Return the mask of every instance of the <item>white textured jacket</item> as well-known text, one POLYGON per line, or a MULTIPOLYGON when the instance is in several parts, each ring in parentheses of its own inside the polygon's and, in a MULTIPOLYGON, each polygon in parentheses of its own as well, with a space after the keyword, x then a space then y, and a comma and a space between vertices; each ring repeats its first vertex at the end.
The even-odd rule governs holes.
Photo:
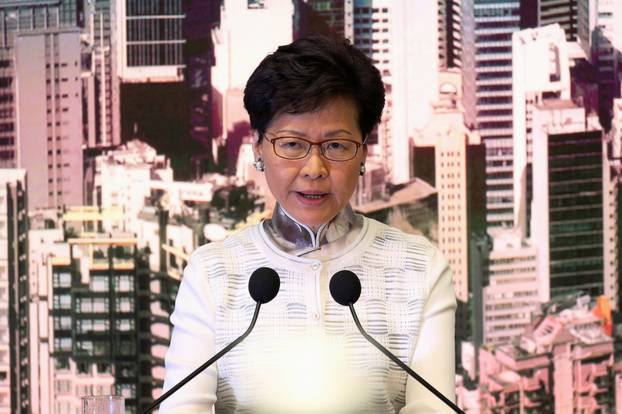
POLYGON ((447 261, 429 241, 421 236, 409 235, 366 217, 361 228, 355 235, 329 243, 309 257, 302 258, 283 252, 272 240, 261 225, 253 226, 223 241, 202 246, 193 253, 185 270, 171 319, 174 326, 170 347, 166 356, 166 391, 244 332, 249 326, 255 306, 248 293, 248 280, 252 272, 262 266, 274 268, 280 275, 280 292, 274 300, 262 306, 255 329, 243 342, 162 404, 160 413, 288 413, 443 413, 452 411, 365 340, 358 331, 347 308, 333 302, 328 289, 330 277, 339 270, 349 269, 361 279, 362 293, 354 307, 365 330, 450 399, 454 401, 454 325, 456 301, 447 261))

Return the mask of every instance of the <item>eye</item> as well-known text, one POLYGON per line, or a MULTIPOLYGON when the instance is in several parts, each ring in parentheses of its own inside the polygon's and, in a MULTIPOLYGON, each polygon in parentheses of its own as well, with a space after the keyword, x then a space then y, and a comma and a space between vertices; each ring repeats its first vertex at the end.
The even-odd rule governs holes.
POLYGON ((326 145, 326 149, 331 150, 344 150, 346 149, 346 145, 343 145, 346 143, 339 141, 330 141, 325 144, 326 145))
POLYGON ((304 144, 304 142, 298 139, 294 138, 279 138, 276 143, 280 148, 288 150, 294 150, 303 148, 304 144))

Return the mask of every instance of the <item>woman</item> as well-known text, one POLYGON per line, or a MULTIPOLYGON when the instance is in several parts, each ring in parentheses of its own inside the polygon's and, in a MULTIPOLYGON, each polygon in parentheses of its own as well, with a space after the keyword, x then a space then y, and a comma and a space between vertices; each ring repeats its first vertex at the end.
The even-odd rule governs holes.
POLYGON ((359 275, 363 291, 355 307, 365 329, 375 338, 453 401, 454 397, 454 316, 456 303, 447 262, 432 244, 422 236, 409 235, 354 213, 349 203, 360 176, 365 173, 366 139, 380 119, 384 103, 384 88, 378 71, 364 54, 346 42, 320 37, 308 37, 280 47, 260 63, 246 84, 244 100, 254 135, 253 147, 258 171, 262 171, 277 202, 272 218, 226 239, 200 247, 193 254, 185 271, 171 319, 174 327, 166 362, 165 390, 169 388, 247 329, 255 306, 247 291, 248 275, 261 266, 273 267, 280 275, 281 289, 274 301, 262 306, 256 327, 246 340, 163 404, 160 413, 210 412, 214 405, 216 413, 328 413, 332 412, 409 413, 448 412, 446 406, 365 341, 354 325, 349 310, 333 301, 327 288, 331 275, 346 268, 359 275))

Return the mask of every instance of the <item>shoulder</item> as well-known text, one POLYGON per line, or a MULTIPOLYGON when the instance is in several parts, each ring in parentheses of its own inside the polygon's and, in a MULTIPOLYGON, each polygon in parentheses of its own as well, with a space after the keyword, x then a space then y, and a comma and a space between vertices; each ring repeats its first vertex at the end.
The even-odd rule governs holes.
POLYGON ((364 220, 368 221, 370 231, 368 237, 373 238, 372 244, 379 248, 392 248, 398 247, 406 248, 410 254, 431 259, 438 254, 438 247, 426 237, 422 235, 406 233, 400 230, 370 218, 365 217, 364 220))
POLYGON ((211 242, 203 245, 194 250, 189 259, 189 263, 195 267, 203 267, 207 264, 213 265, 219 262, 227 261, 234 257, 244 257, 245 252, 253 248, 253 233, 258 225, 254 225, 226 237, 223 241, 211 242))

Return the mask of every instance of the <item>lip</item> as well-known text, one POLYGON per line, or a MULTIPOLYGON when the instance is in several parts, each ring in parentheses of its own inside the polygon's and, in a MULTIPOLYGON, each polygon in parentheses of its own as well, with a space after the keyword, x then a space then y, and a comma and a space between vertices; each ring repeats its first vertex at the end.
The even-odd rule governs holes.
POLYGON ((313 195, 322 194, 328 194, 328 192, 321 191, 315 190, 299 190, 294 192, 298 193, 309 194, 313 195))
POLYGON ((324 203, 328 199, 329 193, 318 191, 295 191, 294 194, 299 203, 306 206, 318 206, 324 203), (302 194, 321 195, 325 195, 321 198, 313 199, 305 198, 302 194))

